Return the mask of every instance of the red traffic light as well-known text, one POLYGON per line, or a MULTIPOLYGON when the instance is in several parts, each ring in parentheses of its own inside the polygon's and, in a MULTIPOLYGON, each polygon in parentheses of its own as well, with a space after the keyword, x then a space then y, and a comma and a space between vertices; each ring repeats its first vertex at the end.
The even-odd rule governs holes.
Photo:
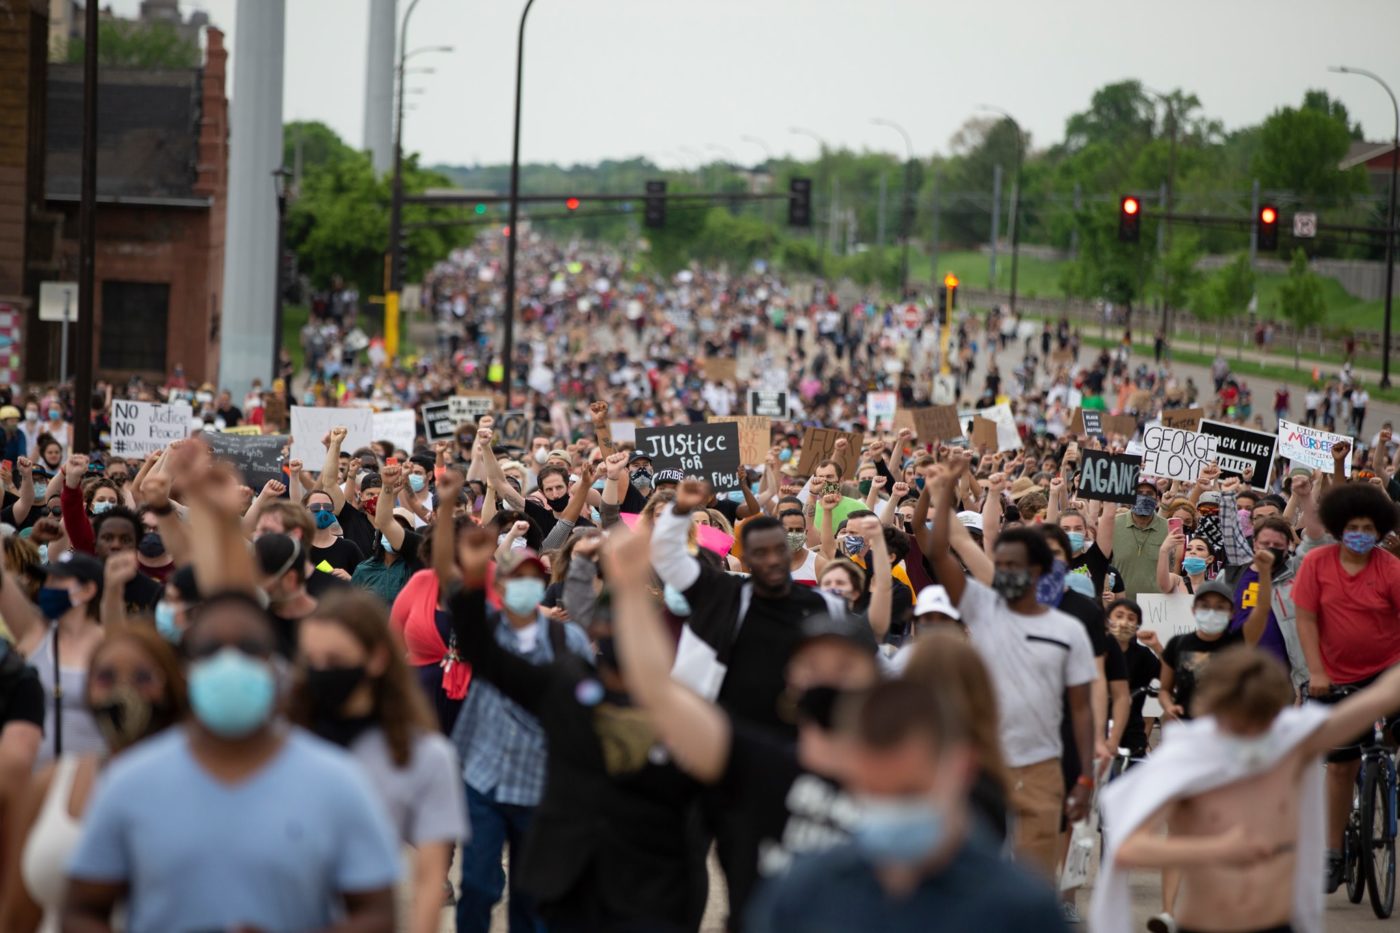
POLYGON ((1277 220, 1277 212, 1273 207, 1265 206, 1260 210, 1260 221, 1265 224, 1274 224, 1277 220))
POLYGON ((1130 215, 1135 215, 1139 212, 1140 206, 1138 199, 1134 197, 1124 197, 1121 203, 1121 209, 1123 213, 1130 215))
POLYGON ((568 210, 571 211, 577 210, 580 205, 580 200, 576 197, 571 197, 566 200, 565 205, 568 210))

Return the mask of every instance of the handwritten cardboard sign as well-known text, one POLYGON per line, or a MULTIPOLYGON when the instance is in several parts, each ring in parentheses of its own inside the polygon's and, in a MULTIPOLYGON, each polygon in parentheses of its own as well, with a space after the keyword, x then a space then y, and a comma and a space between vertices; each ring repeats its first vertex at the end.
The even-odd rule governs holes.
POLYGON ((842 466, 842 479, 853 479, 858 465, 863 439, 861 435, 827 428, 807 428, 802 441, 798 472, 802 476, 811 476, 818 463, 829 458, 842 466), (843 453, 836 448, 836 440, 845 439, 848 443, 843 453))
POLYGON ((169 404, 122 400, 114 400, 112 404, 110 452, 117 458, 140 458, 163 449, 171 443, 189 437, 192 409, 188 403, 178 402, 169 404))
POLYGON ((231 463, 239 470, 244 483, 259 493, 268 481, 275 480, 285 483, 287 478, 283 473, 283 451, 290 439, 285 435, 268 435, 256 436, 206 432, 201 436, 216 457, 231 463))
POLYGON ((748 416, 711 416, 707 421, 712 424, 733 423, 738 425, 741 461, 742 465, 756 465, 764 463, 771 445, 771 421, 768 417, 748 416))
POLYGON ((664 427, 636 428, 636 450, 651 457, 654 472, 677 471, 683 475, 700 477, 711 483, 716 491, 734 491, 738 489, 738 474, 741 464, 739 425, 731 423, 697 423, 664 427))
POLYGON ((971 438, 973 446, 981 448, 996 449, 998 444, 997 422, 975 414, 973 421, 973 428, 971 438))
POLYGON ((1219 439, 1210 435, 1153 425, 1149 425, 1143 432, 1142 472, 1146 475, 1195 482, 1205 464, 1216 460, 1219 443, 1219 439))
POLYGON ((901 409, 896 413, 895 428, 909 427, 913 430, 918 440, 922 443, 959 440, 964 437, 955 406, 949 405, 937 405, 914 409, 901 409))
POLYGON ((722 382, 728 381, 732 382, 736 379, 737 361, 732 358, 709 357, 702 359, 701 364, 706 379, 711 381, 722 382))
POLYGON ((1200 408, 1189 408, 1185 409, 1170 409, 1162 411, 1161 420, 1163 426, 1182 430, 1197 431, 1204 415, 1204 410, 1200 408))

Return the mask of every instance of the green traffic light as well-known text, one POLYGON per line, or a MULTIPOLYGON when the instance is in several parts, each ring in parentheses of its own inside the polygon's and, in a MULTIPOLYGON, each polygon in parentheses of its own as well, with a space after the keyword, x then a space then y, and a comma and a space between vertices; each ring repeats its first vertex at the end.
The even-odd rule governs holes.
POLYGON ((475 213, 478 215, 485 215, 487 208, 484 203, 478 203, 475 207, 475 213))

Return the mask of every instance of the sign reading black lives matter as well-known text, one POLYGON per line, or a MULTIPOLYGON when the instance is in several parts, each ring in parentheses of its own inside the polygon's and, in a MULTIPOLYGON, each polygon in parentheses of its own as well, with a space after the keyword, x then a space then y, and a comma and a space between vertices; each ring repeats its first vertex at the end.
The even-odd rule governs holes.
POLYGON ((453 435, 456 425, 452 412, 452 402, 444 400, 426 403, 420 406, 425 428, 425 438, 430 442, 450 439, 453 435))
POLYGON ((1195 482, 1206 463, 1216 460, 1219 438, 1204 434, 1149 424, 1143 431, 1142 445, 1144 449, 1142 461, 1142 473, 1148 476, 1195 482))
POLYGON ((741 463, 739 428, 736 423, 696 424, 636 429, 636 450, 651 457, 654 472, 674 470, 687 477, 698 477, 711 483, 717 492, 738 491, 738 473, 741 463))
POLYGON ((786 419, 788 415, 788 394, 785 390, 751 389, 749 393, 749 415, 781 419, 786 419))
POLYGON ((1202 420, 1199 429, 1201 434, 1218 438, 1218 453, 1216 459, 1220 466, 1222 475, 1228 477, 1237 476, 1242 477, 1247 467, 1252 467, 1251 484, 1262 488, 1269 481, 1270 471, 1277 447, 1278 435, 1211 420, 1202 420))
POLYGON ((1078 485, 1078 495, 1085 499, 1130 504, 1134 502, 1134 490, 1141 468, 1142 458, 1135 455, 1117 455, 1085 449, 1078 485))

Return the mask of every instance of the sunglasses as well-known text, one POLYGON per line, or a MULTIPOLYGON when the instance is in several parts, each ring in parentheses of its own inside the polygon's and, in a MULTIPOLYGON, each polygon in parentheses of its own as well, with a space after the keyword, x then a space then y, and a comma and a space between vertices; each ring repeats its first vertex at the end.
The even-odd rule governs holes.
POLYGON ((320 503, 315 505, 310 506, 309 509, 312 512, 332 511, 332 507, 328 504, 320 503))

